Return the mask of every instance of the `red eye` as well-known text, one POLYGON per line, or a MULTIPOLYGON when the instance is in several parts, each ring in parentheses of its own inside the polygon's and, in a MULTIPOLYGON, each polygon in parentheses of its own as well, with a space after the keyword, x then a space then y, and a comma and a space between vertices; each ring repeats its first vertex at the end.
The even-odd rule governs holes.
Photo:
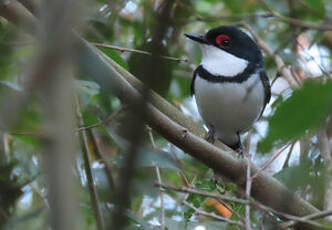
POLYGON ((218 45, 227 46, 229 45, 230 41, 230 37, 227 35, 225 35, 221 34, 223 35, 218 35, 216 38, 216 42, 218 45))

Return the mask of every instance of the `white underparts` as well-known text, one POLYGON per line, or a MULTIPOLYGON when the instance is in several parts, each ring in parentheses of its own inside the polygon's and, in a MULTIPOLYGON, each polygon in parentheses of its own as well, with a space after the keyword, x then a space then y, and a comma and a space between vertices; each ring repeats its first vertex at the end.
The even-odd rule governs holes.
POLYGON ((216 132, 216 137, 223 141, 225 144, 232 145, 236 144, 239 141, 237 133, 243 132, 250 128, 260 115, 264 104, 264 87, 259 77, 259 73, 256 73, 247 80, 241 83, 234 82, 226 82, 220 83, 214 82, 210 82, 198 76, 196 77, 195 84, 195 96, 199 111, 203 119, 208 126, 213 126, 216 132))
POLYGON ((239 58, 220 49, 214 46, 202 44, 201 46, 202 54, 202 60, 201 64, 202 64, 205 70, 214 75, 219 76, 231 77, 243 72, 246 67, 247 67, 248 63, 248 61, 244 59, 239 58))

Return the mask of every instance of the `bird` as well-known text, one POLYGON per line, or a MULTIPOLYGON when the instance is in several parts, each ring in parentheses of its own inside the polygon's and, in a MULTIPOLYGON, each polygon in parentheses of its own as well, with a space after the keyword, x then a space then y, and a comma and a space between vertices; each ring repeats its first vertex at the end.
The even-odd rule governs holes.
POLYGON ((261 117, 263 112, 271 97, 271 86, 264 67, 263 56, 261 51, 257 44, 252 40, 250 36, 236 26, 230 25, 223 25, 210 29, 207 33, 203 35, 195 33, 185 33, 185 36, 195 42, 199 43, 202 53, 201 61, 198 67, 194 71, 191 86, 191 95, 195 97, 198 110, 209 131, 207 139, 212 142, 216 139, 218 139, 232 149, 242 154, 243 152, 240 135, 250 129, 257 120, 261 117))

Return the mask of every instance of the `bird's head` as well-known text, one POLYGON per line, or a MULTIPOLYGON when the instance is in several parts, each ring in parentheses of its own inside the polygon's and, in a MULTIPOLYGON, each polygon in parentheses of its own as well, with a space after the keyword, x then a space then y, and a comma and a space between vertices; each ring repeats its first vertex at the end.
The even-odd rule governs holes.
POLYGON ((239 29, 235 26, 230 26, 222 26, 211 29, 204 35, 192 33, 186 33, 185 36, 201 45, 203 55, 202 58, 202 64, 212 73, 217 74, 222 74, 226 76, 231 76, 244 70, 249 63, 255 64, 260 68, 263 64, 261 51, 253 40, 244 32, 239 29))

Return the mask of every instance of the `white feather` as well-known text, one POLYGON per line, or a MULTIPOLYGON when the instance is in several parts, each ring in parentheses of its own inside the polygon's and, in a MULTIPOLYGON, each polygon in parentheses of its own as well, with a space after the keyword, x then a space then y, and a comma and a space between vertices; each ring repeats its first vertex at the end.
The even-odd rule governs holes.
POLYGON ((201 63, 206 70, 212 74, 218 76, 216 75, 221 75, 227 77, 231 77, 243 72, 246 67, 247 67, 248 63, 248 61, 244 59, 239 58, 220 49, 216 47, 209 45, 202 44, 201 46, 202 54, 202 61, 201 63))
POLYGON ((226 144, 231 145, 235 144, 239 141, 238 138, 237 132, 243 132, 250 128, 261 113, 264 103, 264 88, 258 73, 256 73, 246 81, 239 83, 220 83, 210 82, 197 76, 195 82, 195 96, 199 111, 203 119, 208 125, 212 125, 216 132, 216 137, 222 140, 226 144))

